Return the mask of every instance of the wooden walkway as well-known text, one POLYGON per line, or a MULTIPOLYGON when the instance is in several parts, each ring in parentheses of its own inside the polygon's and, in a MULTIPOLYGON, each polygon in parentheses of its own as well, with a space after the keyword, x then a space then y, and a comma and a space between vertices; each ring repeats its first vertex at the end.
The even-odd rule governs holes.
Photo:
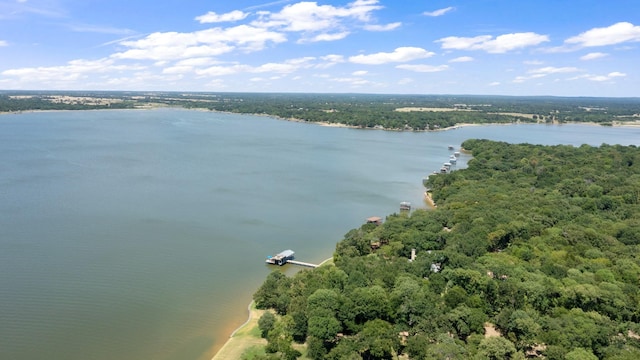
POLYGON ((296 265, 307 267, 316 268, 320 266, 321 265, 304 262, 293 260, 287 260, 287 263, 291 264, 296 265))

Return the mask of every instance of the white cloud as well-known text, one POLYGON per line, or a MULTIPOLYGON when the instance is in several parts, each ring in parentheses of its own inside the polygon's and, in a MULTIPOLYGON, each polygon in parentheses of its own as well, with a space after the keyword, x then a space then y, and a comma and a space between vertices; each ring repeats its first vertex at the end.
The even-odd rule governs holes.
POLYGON ((578 68, 574 67, 552 67, 550 66, 548 67, 539 68, 530 70, 526 73, 530 74, 526 76, 518 76, 512 81, 515 83, 520 83, 524 82, 528 80, 540 78, 545 77, 552 74, 566 73, 577 72, 582 71, 578 68))
MULTIPOLYGON (((314 57, 305 57, 301 58, 292 59, 279 63, 266 63, 258 66, 254 66, 243 64, 221 65, 217 64, 206 68, 197 68, 193 67, 193 72, 200 76, 210 76, 215 77, 233 75, 241 73, 264 73, 287 74, 306 68, 309 68, 313 66, 314 57)), ((181 71, 184 67, 176 66, 175 72, 181 71)))
POLYGON ((436 17, 441 16, 455 9, 454 7, 446 7, 448 8, 444 8, 429 12, 424 12, 423 15, 432 17, 436 17))
POLYGON ((371 13, 376 10, 382 9, 382 6, 377 5, 378 0, 357 0, 344 7, 335 7, 331 5, 319 5, 315 2, 310 2, 306 1, 286 6, 278 13, 273 13, 265 11, 258 12, 260 19, 252 22, 252 25, 265 28, 272 28, 292 32, 332 32, 344 26, 343 21, 348 19, 361 21, 366 23, 371 20, 371 13))
POLYGON ((474 61, 474 58, 469 56, 461 56, 463 57, 458 57, 450 60, 448 61, 452 63, 469 62, 474 61))
POLYGON ((368 80, 356 77, 357 78, 332 78, 329 80, 336 82, 342 83, 346 83, 352 86, 353 87, 359 87, 367 85, 374 85, 376 84, 368 80))
POLYGON ((228 13, 222 14, 218 14, 214 12, 209 12, 203 15, 195 17, 195 20, 201 23, 211 23, 228 22, 232 22, 242 20, 246 18, 250 14, 237 10, 228 13))
POLYGON ((0 40, 0 47, 4 46, 8 46, 8 42, 3 40, 0 40))
POLYGON ((16 78, 22 82, 38 83, 47 82, 63 82, 76 81, 88 77, 93 74, 134 70, 141 70, 145 67, 138 65, 116 65, 113 59, 102 58, 97 60, 85 60, 81 59, 69 61, 66 65, 46 67, 31 67, 12 69, 6 70, 0 73, 2 75, 16 78))
POLYGON ((608 27, 598 28, 594 28, 575 36, 565 40, 565 44, 574 44, 580 47, 591 47, 613 45, 628 42, 636 42, 640 41, 640 27, 627 22, 620 22, 608 27))
POLYGON ((93 25, 85 24, 71 24, 66 26, 73 31, 77 32, 88 33, 114 34, 117 35, 126 35, 134 33, 132 30, 124 28, 118 28, 106 26, 93 25))
POLYGON ((528 73, 533 74, 542 74, 546 75, 550 74, 563 73, 577 72, 581 70, 575 67, 545 67, 543 68, 533 69, 528 71, 528 73))
POLYGON ((384 25, 370 24, 364 26, 364 29, 370 31, 379 32, 390 31, 400 27, 403 24, 400 22, 393 22, 395 23, 391 23, 384 25))
POLYGON ((333 41, 342 39, 348 36, 350 32, 341 32, 339 33, 332 33, 334 34, 325 33, 319 34, 313 37, 309 38, 303 38, 298 41, 298 43, 308 43, 312 42, 329 41, 333 41))
POLYGON ((485 35, 474 37, 457 37, 453 36, 440 39, 436 41, 442 43, 442 49, 468 50, 483 50, 492 53, 504 53, 509 51, 537 45, 549 41, 548 35, 542 35, 531 32, 525 33, 514 33, 501 35, 494 38, 490 35, 485 35))
POLYGON ((359 70, 361 71, 355 71, 351 74, 354 76, 364 76, 368 74, 368 71, 364 70, 359 70))
POLYGON ((497 82, 492 82, 487 85, 491 86, 498 86, 502 83, 495 81, 497 82))
POLYGON ((523 62, 526 65, 540 65, 544 64, 544 62, 539 60, 527 60, 523 62))
MULTIPOLYGON (((197 58, 191 58, 182 60, 177 62, 173 65, 169 67, 164 68, 162 71, 163 74, 183 74, 195 72, 196 68, 213 65, 217 63, 213 58, 207 57, 201 57, 197 58)), ((161 62, 158 66, 164 66, 167 62, 161 62)))
POLYGON ((447 70, 449 67, 446 65, 442 65, 436 66, 420 64, 418 65, 403 64, 401 65, 396 66, 396 68, 406 70, 417 72, 425 73, 434 72, 438 72, 447 70))
POLYGON ((580 56, 580 60, 592 60, 605 57, 609 55, 608 54, 600 52, 592 52, 594 53, 589 53, 581 57, 580 56))
POLYGON ((213 66, 203 69, 196 69, 195 72, 197 75, 204 76, 209 76, 213 77, 233 75, 233 74, 250 72, 252 68, 248 65, 234 64, 236 65, 225 66, 217 65, 213 66))
POLYGON ((612 80, 615 78, 621 77, 625 77, 628 76, 624 73, 618 72, 611 72, 606 75, 601 75, 585 74, 571 78, 568 80, 586 79, 591 81, 602 82, 612 80))
POLYGON ((394 62, 406 62, 418 59, 430 57, 434 55, 434 53, 421 48, 413 47, 400 47, 389 53, 381 52, 368 55, 358 55, 349 57, 349 61, 353 63, 373 65, 376 65, 394 62))
POLYGON ((316 65, 315 67, 325 69, 333 66, 340 63, 344 63, 346 61, 342 55, 330 54, 332 55, 327 55, 319 58, 324 62, 316 65))
POLYGON ((283 34, 260 28, 244 25, 227 28, 214 28, 188 33, 169 32, 159 33, 153 33, 139 40, 127 40, 120 42, 120 45, 125 46, 128 50, 113 54, 112 58, 123 59, 146 59, 159 61, 164 60, 172 60, 196 57, 216 56, 236 50, 249 51, 256 51, 261 50, 269 43, 278 43, 285 42, 286 38, 283 34))
POLYGON ((398 79, 398 84, 401 85, 406 85, 411 83, 414 82, 414 79, 410 78, 403 78, 399 80, 398 79))

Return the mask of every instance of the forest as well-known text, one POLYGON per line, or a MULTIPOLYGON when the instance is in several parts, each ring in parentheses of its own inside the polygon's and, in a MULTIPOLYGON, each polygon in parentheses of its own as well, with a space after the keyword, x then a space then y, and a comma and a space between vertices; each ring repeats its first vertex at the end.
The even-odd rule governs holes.
POLYGON ((271 272, 253 297, 258 308, 269 309, 259 320, 260 331, 268 342, 262 354, 245 355, 245 359, 483 359, 640 359, 640 150, 637 146, 602 145, 598 147, 587 146, 510 144, 485 140, 467 140, 461 145, 474 156, 466 168, 446 174, 432 174, 425 182, 437 206, 388 215, 381 225, 368 223, 348 232, 336 246, 332 264, 286 276, 279 271, 271 272), (303 358, 297 344, 305 344, 303 358))
POLYGON ((121 92, 46 92, 28 91, 16 92, 0 91, 0 113, 33 110, 77 110, 170 107, 177 107, 247 114, 257 114, 314 123, 335 123, 360 128, 370 128, 407 131, 419 131, 443 129, 465 123, 483 124, 491 123, 541 122, 545 123, 590 122, 608 125, 640 120, 640 98, 587 98, 448 95, 393 95, 371 94, 309 94, 275 93, 121 92), (414 111, 399 111, 399 109, 414 109, 414 111))

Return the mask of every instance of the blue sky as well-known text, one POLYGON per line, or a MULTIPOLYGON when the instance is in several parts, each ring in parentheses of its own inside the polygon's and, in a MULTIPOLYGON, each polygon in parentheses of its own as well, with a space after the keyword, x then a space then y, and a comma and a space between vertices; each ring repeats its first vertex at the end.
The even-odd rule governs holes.
POLYGON ((189 91, 453 94, 477 94, 640 97, 640 0, 449 0, 320 0, 316 1, 238 0, 234 1, 146 0, 0 0, 0 89, 93 90, 142 90, 189 91))

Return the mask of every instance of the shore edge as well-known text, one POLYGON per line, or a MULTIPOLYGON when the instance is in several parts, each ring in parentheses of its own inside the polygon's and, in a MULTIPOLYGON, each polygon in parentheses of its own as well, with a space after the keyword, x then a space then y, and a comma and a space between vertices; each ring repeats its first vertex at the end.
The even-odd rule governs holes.
MULTIPOLYGON (((232 332, 228 339, 222 346, 213 356, 211 360, 238 360, 244 351, 255 345, 266 345, 266 340, 261 338, 255 338, 244 334, 250 334, 258 325, 258 321, 260 317, 265 310, 261 310, 255 309, 255 302, 252 300, 247 307, 248 317, 246 321, 232 332)), ((321 266, 333 260, 333 257, 329 257, 320 263, 321 266)))

